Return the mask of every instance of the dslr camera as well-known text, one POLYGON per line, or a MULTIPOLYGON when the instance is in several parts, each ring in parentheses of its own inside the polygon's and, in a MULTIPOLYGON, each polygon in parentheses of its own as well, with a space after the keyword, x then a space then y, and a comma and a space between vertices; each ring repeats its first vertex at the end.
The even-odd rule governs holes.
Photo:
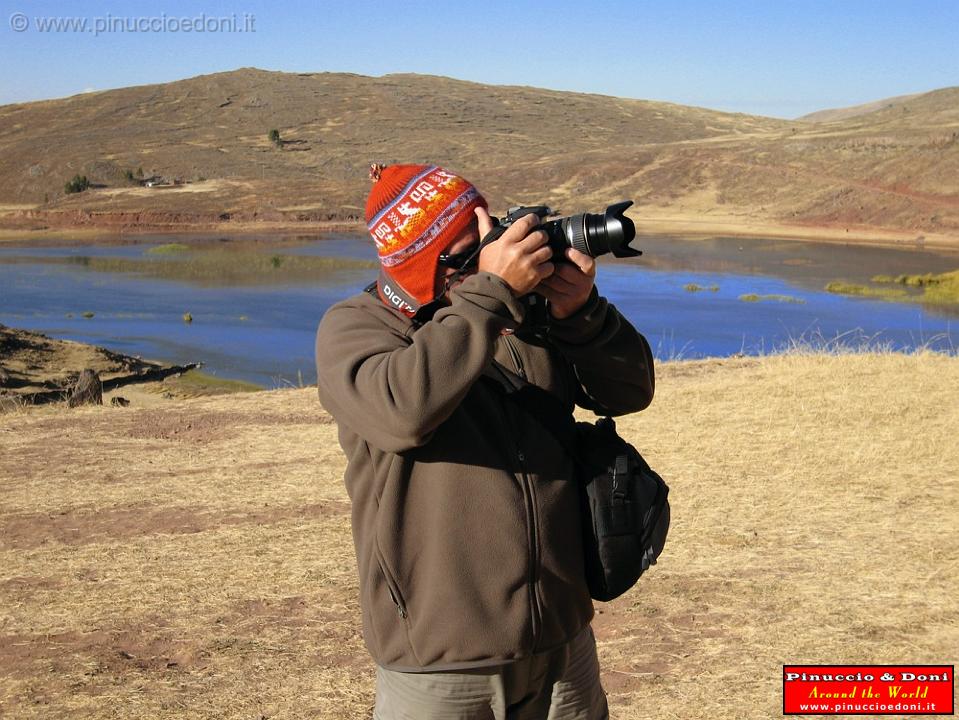
MULTIPOLYGON (((623 214, 634 202, 628 200, 608 206, 602 214, 584 213, 541 222, 536 229, 544 231, 555 262, 565 260, 565 248, 574 248, 594 258, 610 253, 619 258, 640 256, 642 252, 631 247, 630 243, 635 237, 634 222, 623 214)), ((498 238, 506 229, 520 218, 530 214, 536 214, 543 220, 554 213, 549 206, 515 206, 509 209, 505 218, 501 220, 494 219, 495 227, 484 240, 484 244, 498 238)))

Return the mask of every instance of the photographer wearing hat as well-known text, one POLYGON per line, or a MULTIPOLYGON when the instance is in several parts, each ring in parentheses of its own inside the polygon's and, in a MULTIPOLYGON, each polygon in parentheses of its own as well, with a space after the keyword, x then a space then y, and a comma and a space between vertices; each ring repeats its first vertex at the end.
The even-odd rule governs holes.
POLYGON ((570 248, 561 262, 547 245, 536 214, 519 218, 492 243, 479 245, 493 226, 483 195, 462 177, 432 165, 372 166, 366 217, 382 266, 375 287, 332 306, 320 322, 316 345, 319 397, 339 425, 339 439, 348 460, 345 480, 351 501, 365 643, 377 665, 375 719, 403 718, 599 720, 608 716, 590 623, 594 610, 584 577, 577 478, 568 448, 486 378, 494 365, 506 368, 513 377, 553 393, 571 412, 575 404, 608 416, 632 413, 649 406, 654 392, 653 360, 647 341, 596 291, 594 258, 570 248), (529 293, 546 299, 547 328, 531 332, 529 293))

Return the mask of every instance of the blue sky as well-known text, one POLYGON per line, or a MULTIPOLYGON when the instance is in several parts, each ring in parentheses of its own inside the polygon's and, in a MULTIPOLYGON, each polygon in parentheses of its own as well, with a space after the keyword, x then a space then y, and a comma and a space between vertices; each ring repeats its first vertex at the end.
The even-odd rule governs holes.
POLYGON ((524 85, 674 102, 737 112, 796 117, 809 112, 959 84, 959 1, 776 0, 731 2, 680 0, 592 3, 558 0, 548 3, 490 0, 475 2, 273 2, 112 2, 86 3, 34 0, 0 0, 0 104, 65 96, 81 92, 168 81, 247 66, 294 72, 336 71, 375 75, 396 72, 435 74, 488 83, 524 85), (92 30, 114 23, 166 23, 167 31, 40 32, 37 18, 84 18, 92 30), (173 32, 169 28, 182 18, 235 16, 240 27, 252 17, 251 32, 173 32))

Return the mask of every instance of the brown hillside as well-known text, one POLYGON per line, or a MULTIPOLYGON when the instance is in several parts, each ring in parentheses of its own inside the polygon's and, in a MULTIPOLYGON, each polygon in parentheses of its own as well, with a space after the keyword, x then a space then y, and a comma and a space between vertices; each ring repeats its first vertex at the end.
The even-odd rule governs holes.
POLYGON ((347 74, 271 72, 248 68, 169 83, 78 95, 70 98, 0 107, 0 209, 3 225, 25 227, 88 224, 126 228, 190 225, 194 227, 253 220, 291 223, 357 219, 367 190, 366 167, 370 161, 434 161, 460 171, 482 187, 496 210, 517 202, 549 202, 565 212, 600 208, 608 202, 631 197, 640 205, 633 215, 648 229, 695 226, 706 232, 803 233, 822 227, 835 234, 892 232, 911 240, 920 235, 959 244, 959 101, 959 88, 915 97, 891 108, 827 124, 784 121, 655 102, 518 87, 491 86, 438 77, 398 74, 375 78, 347 74), (184 184, 146 189, 124 178, 124 171, 136 169, 184 184), (86 175, 95 186, 83 193, 64 195, 63 183, 77 173, 86 175), (279 130, 283 146, 275 147, 267 138, 272 128, 279 130))
POLYGON ((871 113, 886 108, 900 105, 905 101, 919 96, 921 94, 911 94, 887 98, 880 100, 858 105, 817 111, 797 118, 799 121, 824 123, 839 121, 871 113))

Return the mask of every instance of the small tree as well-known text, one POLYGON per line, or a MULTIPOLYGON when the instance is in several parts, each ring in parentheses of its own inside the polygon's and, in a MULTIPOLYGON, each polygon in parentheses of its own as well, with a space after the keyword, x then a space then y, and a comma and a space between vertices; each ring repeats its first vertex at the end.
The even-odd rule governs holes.
POLYGON ((66 183, 64 189, 66 194, 71 194, 85 191, 90 185, 90 184, 86 176, 80 176, 78 173, 74 178, 66 183))
POLYGON ((269 132, 268 137, 271 142, 278 147, 281 146, 282 142, 278 129, 271 129, 269 132))

